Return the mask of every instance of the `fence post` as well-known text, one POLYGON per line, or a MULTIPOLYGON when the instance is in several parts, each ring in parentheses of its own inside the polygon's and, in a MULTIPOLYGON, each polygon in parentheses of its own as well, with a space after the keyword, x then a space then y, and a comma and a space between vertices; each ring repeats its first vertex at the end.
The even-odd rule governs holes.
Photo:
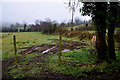
POLYGON ((17 55, 16 52, 17 54, 16 42, 16 36, 14 34, 13 36, 14 48, 15 60, 15 64, 17 68, 17 55))
POLYGON ((91 43, 90 42, 91 48, 92 51, 92 43, 94 42, 90 41, 91 43))
POLYGON ((59 35, 59 49, 58 60, 58 64, 60 67, 61 61, 61 41, 62 37, 63 36, 59 35))

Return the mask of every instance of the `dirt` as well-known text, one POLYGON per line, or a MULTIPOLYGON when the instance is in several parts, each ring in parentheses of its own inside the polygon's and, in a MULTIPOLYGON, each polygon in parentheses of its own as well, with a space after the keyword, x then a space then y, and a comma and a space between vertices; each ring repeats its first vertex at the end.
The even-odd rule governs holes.
MULTIPOLYGON (((2 62, 2 80, 10 80, 12 78, 8 72, 9 72, 9 71, 8 67, 16 64, 13 62, 15 62, 15 58, 12 57, 3 61, 2 62)), ((19 63, 19 60, 24 58, 23 54, 22 56, 17 57, 19 63)))
MULTIPOLYGON (((46 53, 43 53, 46 55, 42 55, 44 54, 35 57, 27 61, 27 64, 24 65, 27 66, 26 69, 23 70, 23 72, 25 72, 29 71, 28 67, 32 66, 29 64, 32 64, 33 66, 36 65, 36 62, 40 63, 38 64, 37 65, 42 68, 39 74, 33 75, 28 75, 24 77, 17 79, 18 78, 14 79, 11 75, 10 77, 9 71, 11 71, 7 68, 10 66, 13 66, 14 64, 14 58, 10 58, 3 61, 2 62, 2 80, 81 80, 79 79, 86 80, 93 80, 93 79, 97 80, 102 80, 102 78, 100 78, 96 79, 98 78, 95 76, 99 76, 102 77, 103 75, 103 79, 108 80, 113 80, 114 78, 110 78, 106 79, 108 78, 105 79, 105 76, 110 77, 108 76, 112 76, 111 75, 104 73, 99 73, 95 71, 89 72, 87 72, 83 73, 87 75, 87 77, 85 76, 81 76, 77 77, 72 75, 68 75, 57 72, 51 72, 53 71, 45 66, 47 66, 49 62, 45 60, 49 54, 47 53, 51 53, 53 54, 57 53, 58 49, 57 51, 59 45, 57 44, 52 45, 50 44, 44 44, 40 45, 36 45, 34 46, 21 48, 21 49, 25 49, 27 50, 23 51, 20 52, 21 56, 18 57, 18 62, 22 59, 26 58, 24 57, 30 54, 31 53, 35 53, 33 52, 40 53, 41 53, 46 50, 51 48, 53 48, 46 53)), ((74 41, 70 41, 62 40, 62 50, 68 49, 70 50, 83 48, 89 45, 87 45, 87 44, 79 42, 74 41)), ((56 39, 52 39, 52 41, 58 43, 58 40, 56 39)), ((118 80, 120 76, 113 76, 117 78, 114 79, 118 80)), ((114 74, 119 75, 118 73, 114 73, 114 74)))
MULTIPOLYGON (((39 62, 39 67, 42 67, 42 72, 41 70, 40 74, 38 74, 35 76, 27 76, 22 78, 22 80, 44 80, 42 79, 49 80, 69 80, 67 79, 71 80, 75 79, 75 77, 71 75, 69 75, 58 73, 53 72, 55 73, 53 73, 50 69, 46 68, 46 66, 48 62, 45 62, 45 60, 46 56, 50 55, 46 53, 52 53, 54 54, 58 52, 58 50, 57 50, 59 46, 58 44, 54 45, 56 44, 53 45, 47 44, 44 44, 40 45, 36 45, 34 46, 21 48, 21 49, 25 49, 26 50, 19 52, 21 53, 18 53, 22 55, 18 57, 18 64, 20 60, 26 58, 24 57, 28 55, 28 54, 36 52, 37 53, 41 53, 46 50, 51 48, 52 49, 47 52, 43 54, 47 54, 45 55, 37 56, 34 58, 27 61, 29 62, 25 65, 28 67, 30 66, 30 64, 36 65, 35 62, 39 62)), ((15 65, 15 63, 13 62, 15 62, 14 58, 10 58, 8 59, 7 59, 3 61, 2 62, 2 70, 3 74, 2 76, 2 80, 13 80, 15 79, 11 76, 10 76, 8 67, 11 66, 15 65)), ((83 43, 72 41, 68 41, 62 40, 62 50, 69 49, 69 50, 78 49, 78 47, 81 48, 84 46, 86 46, 88 45, 83 43)), ((54 39, 53 42, 58 42, 58 40, 56 39, 54 39)), ((26 68, 25 70, 22 70, 26 72, 27 71, 28 71, 30 70, 26 68)), ((19 65, 21 65, 20 63, 19 65)))
MULTIPOLYGON (((31 63, 32 64, 33 64, 34 67, 36 61, 37 62, 38 62, 39 67, 42 67, 42 69, 39 74, 32 76, 34 75, 30 75, 17 79, 19 78, 14 79, 11 75, 10 77, 9 71, 11 71, 7 68, 10 66, 14 65, 14 58, 10 58, 2 62, 2 69, 3 75, 2 76, 2 80, 71 80, 75 79, 75 77, 71 75, 62 74, 58 73, 56 73, 54 72, 53 74, 52 70, 51 70, 46 67, 48 62, 45 61, 45 58, 49 55, 47 54, 48 55, 43 55, 37 56, 29 60, 28 59, 28 63, 30 63, 30 64, 26 64, 27 67, 29 67, 31 63)), ((18 61, 19 63, 20 59, 22 59, 26 56, 28 55, 26 55, 18 57, 18 61)), ((30 70, 27 68, 24 70, 23 71, 25 72, 30 70)))
POLYGON ((23 49, 27 49, 25 50, 20 52, 20 54, 27 54, 37 52, 37 53, 41 53, 43 51, 53 47, 54 45, 43 44, 41 45, 35 45, 35 46, 20 48, 23 49))
POLYGON ((40 74, 38 74, 32 77, 28 77, 28 78, 31 78, 30 80, 39 80, 40 79, 40 80, 44 80, 45 79, 45 80, 53 80, 54 79, 54 80, 66 80, 66 79, 73 80, 75 77, 73 77, 72 75, 60 74, 60 73, 55 73, 55 72, 52 72, 52 70, 47 68, 46 66, 48 66, 48 61, 45 60, 45 59, 48 55, 41 55, 41 56, 38 56, 30 60, 29 60, 30 63, 38 62, 39 64, 38 64, 40 67, 42 67, 42 69, 41 71, 40 74), (33 78, 33 79, 32 79, 33 78))
MULTIPOLYGON (((57 53, 59 48, 58 39, 50 39, 48 39, 53 41, 51 42, 56 42, 56 44, 52 45, 48 44, 36 45, 35 46, 20 48, 23 49, 27 49, 25 50, 20 52, 20 54, 28 54, 36 52, 37 53, 42 53, 44 51, 43 55, 44 54, 49 52, 49 53, 53 53, 53 54, 57 53), (45 50, 47 50, 50 49, 48 52, 45 50), (46 51, 46 52, 45 53, 45 51, 46 51)), ((69 50, 80 49, 86 47, 84 46, 88 46, 88 44, 75 41, 66 40, 62 40, 61 44, 63 45, 61 46, 63 51, 64 50, 66 49, 69 50)))

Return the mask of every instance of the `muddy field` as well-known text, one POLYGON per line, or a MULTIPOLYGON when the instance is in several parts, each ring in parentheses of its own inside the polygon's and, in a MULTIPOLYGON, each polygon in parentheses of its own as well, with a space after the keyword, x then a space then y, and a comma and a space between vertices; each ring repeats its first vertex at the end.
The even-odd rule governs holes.
MULTIPOLYGON (((56 43, 57 44, 52 45, 48 44, 36 45, 34 46, 21 48, 21 49, 25 49, 25 50, 20 52, 20 54, 25 54, 36 53, 34 52, 43 54, 50 53, 54 53, 52 54, 58 53, 59 44, 58 43, 59 42, 58 39, 48 39, 53 41, 52 42, 56 43)), ((70 50, 79 49, 86 48, 84 47, 88 46, 88 44, 75 41, 66 40, 62 40, 61 44, 63 45, 61 46, 62 48, 61 52, 70 51, 70 50)))
MULTIPOLYGON (((50 69, 46 68, 46 66, 48 62, 44 62, 46 61, 44 60, 49 54, 53 54, 58 53, 58 46, 59 48, 58 41, 59 43, 58 39, 48 39, 57 44, 52 45, 50 44, 47 44, 37 45, 29 47, 24 47, 20 49, 25 49, 18 54, 20 54, 22 55, 18 57, 18 62, 19 64, 20 60, 24 59, 25 57, 26 56, 32 53, 48 54, 46 55, 36 56, 35 58, 28 60, 26 65, 24 66, 27 66, 23 71, 29 71, 29 70, 27 67, 32 67, 33 66, 30 66, 30 63, 34 65, 36 65, 35 62, 39 62, 39 64, 36 64, 40 67, 42 67, 42 71, 34 77, 30 76, 27 76, 20 79, 25 80, 44 80, 42 79, 49 80, 69 80, 67 79, 71 80, 75 79, 75 76, 63 74, 57 73, 53 73, 50 69)), ((84 43, 74 41, 62 40, 62 50, 61 52, 69 51, 75 49, 79 49, 84 48, 89 45, 84 43)), ((2 66, 2 70, 3 74, 2 79, 5 80, 15 80, 13 79, 17 80, 11 76, 10 77, 9 71, 10 71, 12 70, 8 69, 9 66, 13 66, 14 64, 14 58, 10 58, 8 59, 4 61, 3 60, 2 66)), ((22 64, 20 64, 18 65, 22 67, 22 64)))
MULTIPOLYGON (((105 77, 113 76, 113 77, 108 79, 110 80, 114 80, 114 76, 115 78, 116 76, 116 80, 120 79, 118 78, 119 76, 119 71, 118 73, 114 73, 114 75, 112 75, 105 73, 100 73, 95 71, 83 73, 87 75, 87 77, 85 76, 81 76, 77 77, 72 75, 68 75, 60 73, 52 72, 52 70, 46 67, 46 65, 47 67, 49 62, 45 60, 49 54, 54 54, 58 53, 58 47, 59 47, 58 43, 59 43, 58 39, 48 39, 52 41, 51 43, 56 43, 54 44, 47 44, 37 45, 29 47, 25 47, 21 48, 21 50, 24 49, 24 50, 20 52, 21 56, 18 57, 18 61, 19 67, 24 67, 23 72, 27 72, 29 71, 36 66, 36 67, 41 68, 40 73, 35 75, 28 75, 24 77, 17 79, 19 78, 15 78, 11 76, 9 72, 12 70, 7 68, 16 64, 14 64, 14 61, 15 63, 14 58, 10 58, 6 60, 3 61, 2 66, 2 70, 3 74, 2 76, 3 78, 1 79, 6 80, 81 80, 79 79, 86 80, 91 80, 95 79, 96 80, 100 80, 95 77, 100 75, 102 80, 102 76, 107 76, 105 77), (27 63, 25 64, 24 65, 19 63, 21 59, 22 60, 23 59, 30 54, 32 53, 36 53, 41 54, 31 59, 27 60, 27 63)), ((62 40, 62 52, 68 51, 76 49, 82 49, 86 47, 90 47, 89 46, 88 44, 75 41, 66 40, 62 40)), ((15 73, 18 74, 20 73, 15 73)), ((15 69, 17 69, 16 67, 15 69)))

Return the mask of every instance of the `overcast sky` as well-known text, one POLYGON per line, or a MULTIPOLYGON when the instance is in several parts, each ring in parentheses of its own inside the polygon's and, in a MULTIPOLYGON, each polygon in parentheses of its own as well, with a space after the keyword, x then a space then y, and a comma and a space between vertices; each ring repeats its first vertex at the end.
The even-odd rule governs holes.
MULTIPOLYGON (((45 20, 46 18, 50 18, 52 20, 56 20, 58 22, 62 22, 67 21, 71 19, 71 15, 70 11, 65 7, 68 5, 64 4, 65 0, 50 0, 52 1, 48 0, 38 0, 40 1, 36 0, 25 0, 17 1, 17 2, 13 0, 9 0, 9 3, 8 0, 1 0, 2 4, 2 22, 8 22, 13 23, 18 22, 23 23, 24 21, 28 23, 29 24, 36 22, 34 21, 38 19, 41 20, 45 20)), ((84 20, 88 20, 91 18, 86 16, 86 17, 81 16, 81 15, 78 11, 77 9, 74 17, 78 17, 84 20)))

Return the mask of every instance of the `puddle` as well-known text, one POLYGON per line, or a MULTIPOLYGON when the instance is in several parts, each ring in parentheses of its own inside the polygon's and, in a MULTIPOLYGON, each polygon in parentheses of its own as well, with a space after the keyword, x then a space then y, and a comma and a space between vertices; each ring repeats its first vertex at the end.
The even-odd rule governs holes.
POLYGON ((42 52, 42 54, 44 54, 57 47, 55 46, 53 47, 48 49, 42 52))
POLYGON ((69 49, 65 49, 60 52, 66 52, 71 50, 69 49))
MULTIPOLYGON (((21 48, 22 49, 26 49, 26 50, 19 52, 22 54, 27 54, 35 52, 38 53, 44 54, 48 53, 57 54, 59 51, 58 52, 59 46, 56 42, 56 44, 52 45, 47 44, 37 45, 29 47, 21 48)), ((75 41, 63 40, 62 39, 62 43, 61 50, 62 48, 61 52, 64 52, 76 49, 80 49, 85 46, 88 46, 88 44, 83 43, 75 41), (79 47, 81 48, 78 48, 79 47)), ((58 41, 57 38, 56 41, 58 41)), ((54 40, 53 39, 53 41, 54 41, 54 40)))

